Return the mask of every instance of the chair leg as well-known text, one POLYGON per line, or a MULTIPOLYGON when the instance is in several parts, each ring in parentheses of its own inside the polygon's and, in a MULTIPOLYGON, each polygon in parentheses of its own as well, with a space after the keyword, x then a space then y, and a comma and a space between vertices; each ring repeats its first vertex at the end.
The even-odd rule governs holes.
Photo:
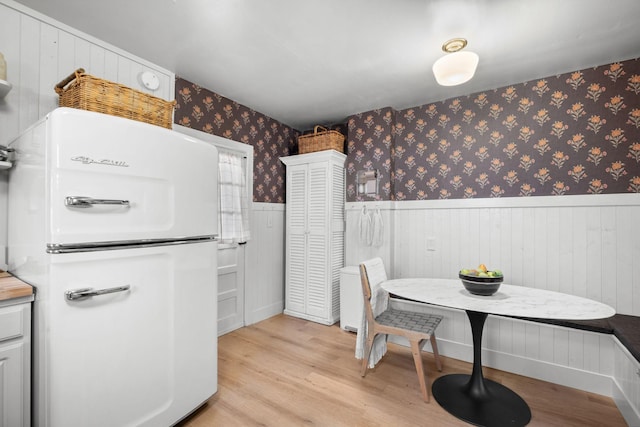
POLYGON ((426 385, 425 376, 422 359, 420 347, 420 342, 416 340, 411 340, 411 347, 415 365, 417 373, 421 391, 423 396, 423 400, 428 403, 429 401, 429 396, 426 385))
POLYGON ((368 334, 366 341, 364 352, 361 369, 361 375, 363 378, 366 374, 367 369, 371 352, 372 350, 374 340, 376 335, 374 334, 368 334))
POLYGON ((436 339, 435 334, 431 334, 430 339, 431 344, 436 364, 438 371, 442 371, 442 366, 439 355, 436 339))

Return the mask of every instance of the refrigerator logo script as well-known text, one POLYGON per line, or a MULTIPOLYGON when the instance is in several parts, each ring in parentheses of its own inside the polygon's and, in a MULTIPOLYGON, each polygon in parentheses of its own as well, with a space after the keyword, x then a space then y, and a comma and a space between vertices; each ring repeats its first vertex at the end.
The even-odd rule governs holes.
POLYGON ((130 167, 125 161, 121 161, 106 159, 95 160, 91 158, 84 156, 77 156, 71 158, 72 161, 76 161, 85 164, 95 164, 111 166, 124 167, 130 167))

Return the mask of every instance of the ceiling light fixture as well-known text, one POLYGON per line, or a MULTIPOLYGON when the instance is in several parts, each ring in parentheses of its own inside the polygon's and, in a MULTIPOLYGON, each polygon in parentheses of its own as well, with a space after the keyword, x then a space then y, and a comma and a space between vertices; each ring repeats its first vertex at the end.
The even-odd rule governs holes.
POLYGON ((436 60, 432 68, 434 75, 439 85, 446 86, 453 86, 465 83, 473 77, 479 61, 479 56, 475 53, 467 51, 461 51, 467 44, 467 40, 462 38, 455 38, 443 43, 442 50, 448 54, 436 60))

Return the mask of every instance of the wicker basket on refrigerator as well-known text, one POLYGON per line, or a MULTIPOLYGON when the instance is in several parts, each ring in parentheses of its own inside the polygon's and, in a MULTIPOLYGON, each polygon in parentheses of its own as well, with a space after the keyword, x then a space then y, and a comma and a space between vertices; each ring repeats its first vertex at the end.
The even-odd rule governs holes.
POLYGON ((143 122, 167 128, 172 128, 173 116, 173 110, 176 102, 162 99, 114 82, 95 77, 85 73, 84 69, 80 68, 54 87, 59 96, 59 106, 64 107, 69 107, 118 116, 143 122))

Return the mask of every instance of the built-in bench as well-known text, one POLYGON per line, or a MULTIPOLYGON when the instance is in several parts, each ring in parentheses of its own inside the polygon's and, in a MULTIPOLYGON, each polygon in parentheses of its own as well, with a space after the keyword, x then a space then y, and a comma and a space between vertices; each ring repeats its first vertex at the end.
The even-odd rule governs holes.
MULTIPOLYGON (((638 362, 640 362, 640 316, 627 315, 623 314, 616 314, 613 316, 605 319, 585 320, 567 320, 545 319, 511 316, 503 316, 517 319, 559 326, 587 331, 609 334, 613 334, 638 362)), ((391 295, 394 299, 411 301, 412 300, 395 295, 391 295)))
POLYGON ((623 346, 624 345, 633 356, 640 362, 640 316, 636 316, 620 314, 617 314, 609 318, 592 320, 564 320, 542 319, 516 317, 510 316, 518 319, 548 324, 582 330, 615 335, 623 346))

